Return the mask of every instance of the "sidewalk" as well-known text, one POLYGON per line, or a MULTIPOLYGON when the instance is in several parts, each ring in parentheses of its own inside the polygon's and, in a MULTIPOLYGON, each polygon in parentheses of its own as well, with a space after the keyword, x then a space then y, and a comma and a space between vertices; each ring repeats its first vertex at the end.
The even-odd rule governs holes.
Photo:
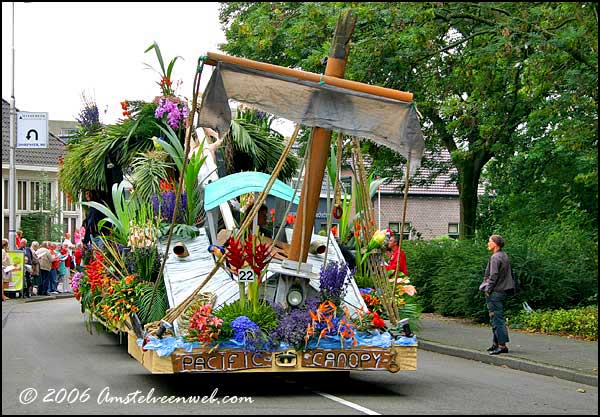
POLYGON ((491 346, 492 336, 491 327, 487 325, 475 324, 465 320, 424 313, 420 321, 420 328, 417 334, 420 349, 479 361, 500 366, 504 365, 514 369, 555 377, 598 387, 598 342, 583 341, 567 337, 527 332, 509 329, 509 354, 489 355, 486 349, 491 346))

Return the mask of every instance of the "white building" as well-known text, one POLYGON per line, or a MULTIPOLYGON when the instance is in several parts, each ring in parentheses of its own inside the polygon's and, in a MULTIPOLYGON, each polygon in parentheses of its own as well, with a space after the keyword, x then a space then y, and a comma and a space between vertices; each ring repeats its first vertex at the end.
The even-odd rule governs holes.
MULTIPOLYGON (((61 191, 58 181, 59 160, 66 152, 66 146, 69 136, 73 134, 78 125, 76 121, 49 121, 49 128, 48 147, 44 149, 16 149, 16 188, 17 192, 16 207, 16 230, 20 230, 21 220, 24 215, 41 210, 49 211, 50 207, 40 207, 36 204, 41 193, 49 194, 51 205, 58 205, 59 213, 55 221, 64 225, 64 231, 68 231, 73 235, 74 231, 81 226, 83 218, 82 208, 70 201, 67 195, 61 191)), ((3 237, 8 239, 9 219, 9 180, 10 156, 9 152, 10 140, 10 103, 2 98, 2 165, 3 237)), ((31 242, 31 238, 26 237, 31 242)))

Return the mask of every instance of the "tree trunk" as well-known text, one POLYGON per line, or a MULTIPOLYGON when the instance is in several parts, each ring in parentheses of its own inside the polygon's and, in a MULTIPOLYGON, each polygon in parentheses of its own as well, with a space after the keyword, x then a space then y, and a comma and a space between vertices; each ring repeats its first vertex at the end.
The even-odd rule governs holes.
POLYGON ((457 165, 459 175, 458 186, 459 192, 460 212, 459 239, 469 239, 474 237, 476 229, 476 219, 478 203, 478 187, 483 166, 489 161, 491 155, 485 151, 480 154, 466 159, 457 165))

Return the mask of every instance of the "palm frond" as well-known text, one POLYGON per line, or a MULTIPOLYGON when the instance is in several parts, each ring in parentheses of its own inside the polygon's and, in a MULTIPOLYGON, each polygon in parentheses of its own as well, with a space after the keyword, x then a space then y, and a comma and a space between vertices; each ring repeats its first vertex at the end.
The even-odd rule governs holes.
POLYGON ((154 285, 150 283, 143 288, 142 288, 141 292, 138 315, 144 324, 160 320, 165 316, 167 308, 167 304, 166 289, 163 281, 161 281, 155 293, 154 290, 154 285))
POLYGON ((167 178, 167 170, 173 165, 165 161, 167 153, 163 151, 153 151, 143 154, 139 154, 134 160, 132 164, 133 169, 132 176, 132 181, 134 189, 132 197, 138 205, 143 202, 149 202, 152 195, 158 195, 160 192, 160 180, 167 178))

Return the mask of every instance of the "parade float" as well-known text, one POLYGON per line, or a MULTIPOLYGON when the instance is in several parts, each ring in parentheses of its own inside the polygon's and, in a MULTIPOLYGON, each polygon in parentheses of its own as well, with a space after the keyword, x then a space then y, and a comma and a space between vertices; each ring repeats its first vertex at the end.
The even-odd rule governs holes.
POLYGON ((161 66, 161 95, 151 103, 123 103, 124 120, 118 125, 97 130, 70 147, 59 175, 72 195, 84 189, 107 189, 114 174, 96 177, 97 183, 85 184, 76 170, 93 170, 93 158, 120 163, 129 181, 113 182, 109 201, 90 201, 81 203, 102 213, 100 239, 93 239, 86 253, 85 270, 75 275, 71 282, 84 314, 113 332, 127 333, 128 353, 152 373, 232 372, 379 371, 415 370, 417 365, 417 340, 411 329, 414 288, 406 275, 383 268, 386 231, 376 230, 359 138, 370 139, 407 157, 407 178, 419 165, 424 145, 412 94, 343 79, 348 41, 355 21, 347 14, 340 19, 324 76, 244 59, 212 53, 199 59, 191 103, 175 96, 170 75, 176 58, 165 68, 157 43, 152 45, 161 66), (280 153, 277 164, 267 173, 246 171, 218 177, 215 154, 232 127, 230 100, 296 123, 294 134, 276 152, 280 153), (314 233, 314 219, 325 170, 329 162, 336 196, 330 214, 339 224, 338 236, 354 235, 357 269, 349 269, 335 234, 329 229, 324 236, 314 233), (294 188, 278 179, 301 128, 312 129, 300 169, 304 173, 303 182, 294 188), (278 228, 273 221, 270 239, 258 230, 257 215, 268 195, 287 203, 278 228), (350 143, 354 176, 358 187, 349 195, 340 196, 341 155, 345 140, 350 143), (201 101, 199 96, 199 81, 206 64, 215 67, 201 101), (367 289, 357 287, 357 275, 371 284, 367 289), (332 145, 330 132, 338 133, 332 145))

